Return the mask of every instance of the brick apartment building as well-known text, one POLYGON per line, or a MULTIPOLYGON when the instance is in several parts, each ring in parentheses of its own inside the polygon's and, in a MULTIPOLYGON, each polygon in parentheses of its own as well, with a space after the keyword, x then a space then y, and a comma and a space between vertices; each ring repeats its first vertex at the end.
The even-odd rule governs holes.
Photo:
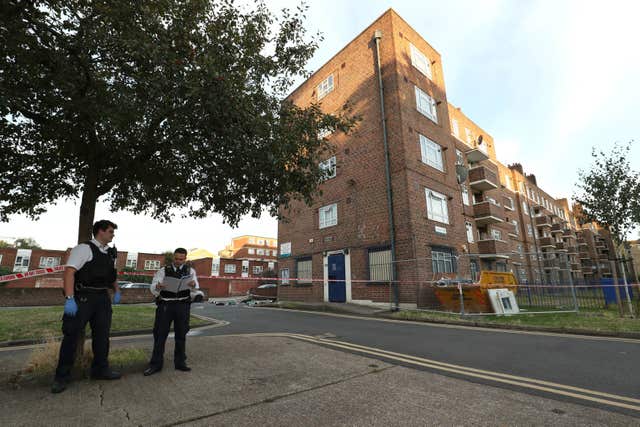
MULTIPOLYGON (((72 248, 64 250, 0 248, 0 265, 11 272, 24 272, 46 267, 55 267, 66 263, 72 248)), ((165 258, 163 254, 124 252, 118 251, 116 266, 119 271, 127 269, 151 271, 157 270, 164 264, 165 258)), ((10 287, 62 287, 62 274, 51 274, 44 276, 35 277, 8 283, 10 287)))
POLYGON ((273 238, 246 235, 233 238, 231 243, 222 250, 218 252, 218 258, 212 259, 212 275, 223 277, 262 277, 267 271, 277 272, 278 247, 277 240, 273 238))
POLYGON ((539 187, 535 175, 525 173, 521 164, 505 165, 497 160, 494 139, 447 100, 441 56, 393 10, 388 10, 289 95, 289 99, 300 106, 320 101, 324 112, 338 111, 348 100, 362 120, 351 135, 337 133, 325 135, 336 151, 319 166, 329 170, 329 178, 321 184, 322 194, 311 207, 297 202, 281 212, 285 219, 279 223, 278 238, 280 245, 279 269, 282 282, 279 292, 280 299, 323 301, 390 301, 388 282, 394 278, 398 281, 399 303, 416 306, 418 282, 450 277, 476 278, 481 270, 512 271, 521 281, 555 283, 612 276, 610 263, 604 261, 605 254, 612 253, 611 240, 603 230, 581 229, 566 199, 556 199, 539 187), (385 138, 381 108, 381 90, 378 79, 378 59, 383 89, 390 187, 387 183, 385 163, 385 138), (456 170, 468 171, 468 177, 459 184, 456 170))

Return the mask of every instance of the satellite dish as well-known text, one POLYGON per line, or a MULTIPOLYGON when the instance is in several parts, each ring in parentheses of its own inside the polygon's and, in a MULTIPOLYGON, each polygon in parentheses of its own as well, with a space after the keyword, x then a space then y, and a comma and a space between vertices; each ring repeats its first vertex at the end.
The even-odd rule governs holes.
POLYGON ((461 184, 465 182, 468 176, 468 170, 464 165, 460 164, 456 164, 456 176, 458 184, 461 184))
POLYGON ((477 143, 478 145, 482 144, 483 140, 483 136, 481 135, 480 134, 477 140, 477 143))

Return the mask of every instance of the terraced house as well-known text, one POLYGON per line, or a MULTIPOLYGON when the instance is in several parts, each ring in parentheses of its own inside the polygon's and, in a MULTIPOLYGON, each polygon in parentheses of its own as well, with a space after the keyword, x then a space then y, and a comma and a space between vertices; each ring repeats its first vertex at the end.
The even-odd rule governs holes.
POLYGON ((595 251, 581 250, 581 233, 566 199, 556 199, 539 187, 535 176, 525 173, 521 164, 503 165, 496 157, 497 146, 491 136, 447 100, 441 55, 393 10, 388 10, 289 95, 289 99, 300 106, 319 101, 326 112, 338 111, 348 100, 362 120, 353 134, 324 133, 336 150, 318 166, 329 170, 329 178, 321 184, 323 194, 310 206, 295 204, 280 213, 286 218, 279 223, 278 240, 280 247, 278 263, 282 282, 278 297, 288 300, 389 302, 392 291, 400 303, 411 306, 418 303, 417 283, 448 277, 476 278, 481 270, 513 271, 521 281, 557 282, 611 274, 606 268, 592 269, 598 262, 595 251), (390 280, 399 284, 395 290, 389 284, 390 280))

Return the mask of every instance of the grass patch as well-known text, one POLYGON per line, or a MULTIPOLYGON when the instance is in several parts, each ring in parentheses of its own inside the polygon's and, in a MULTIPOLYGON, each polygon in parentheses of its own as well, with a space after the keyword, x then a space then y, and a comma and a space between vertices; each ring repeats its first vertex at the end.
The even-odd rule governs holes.
MULTIPOLYGON (((7 341, 29 339, 45 339, 62 335, 62 321, 63 307, 35 307, 30 308, 0 309, 0 342, 7 341)), ((113 305, 113 311, 111 332, 115 332, 131 330, 149 330, 153 328, 155 313, 155 306, 149 305, 113 305)), ((207 324, 207 321, 191 316, 190 323, 191 327, 207 324)), ((87 324, 87 337, 90 337, 90 328, 87 324)))
POLYGON ((507 316, 470 316, 462 317, 457 314, 434 313, 415 310, 404 310, 388 315, 393 318, 398 319, 420 321, 453 321, 479 325, 506 325, 515 326, 569 329, 586 332, 616 333, 620 332, 633 333, 640 333, 640 319, 634 319, 627 317, 621 318, 615 309, 608 310, 592 310, 573 313, 526 314, 507 316))

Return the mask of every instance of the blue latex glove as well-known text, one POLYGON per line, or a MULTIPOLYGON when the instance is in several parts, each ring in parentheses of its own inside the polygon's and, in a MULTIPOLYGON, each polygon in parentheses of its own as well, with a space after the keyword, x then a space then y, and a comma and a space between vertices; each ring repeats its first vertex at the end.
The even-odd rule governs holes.
POLYGON ((122 292, 118 291, 114 293, 113 304, 119 304, 121 300, 121 293, 122 292))
POLYGON ((64 307, 64 314, 73 317, 75 316, 78 310, 78 307, 76 302, 74 298, 71 298, 66 300, 64 307))

